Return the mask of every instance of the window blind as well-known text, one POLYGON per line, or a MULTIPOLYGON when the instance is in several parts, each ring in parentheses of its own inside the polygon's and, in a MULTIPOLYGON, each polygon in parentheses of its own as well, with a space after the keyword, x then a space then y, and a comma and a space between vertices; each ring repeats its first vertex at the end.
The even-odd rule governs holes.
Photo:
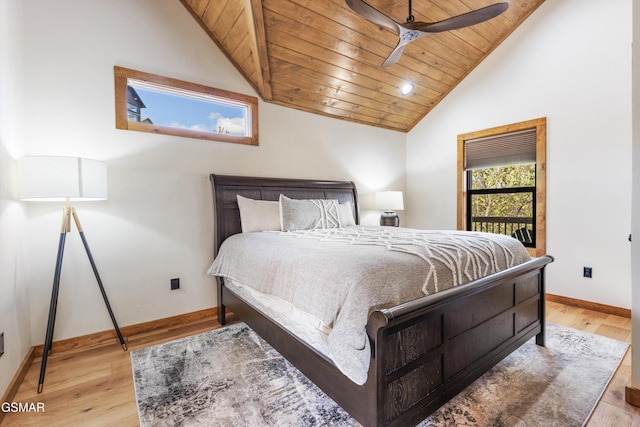
POLYGON ((536 128, 530 129, 482 138, 474 139, 465 141, 465 170, 517 164, 532 163, 536 163, 536 128))

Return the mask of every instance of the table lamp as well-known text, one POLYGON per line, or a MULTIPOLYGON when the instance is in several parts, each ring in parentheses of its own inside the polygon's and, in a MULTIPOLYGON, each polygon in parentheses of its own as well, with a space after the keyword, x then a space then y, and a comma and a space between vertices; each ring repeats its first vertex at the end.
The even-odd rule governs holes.
POLYGON ((384 210, 384 212, 381 216, 380 221, 380 226, 392 226, 399 227, 399 218, 395 211, 396 210, 404 210, 403 201, 403 193, 400 191, 384 191, 375 193, 375 208, 384 210))
POLYGON ((127 347, 114 316, 87 241, 75 210, 71 205, 71 201, 107 200, 107 184, 106 165, 102 162, 88 159, 72 157, 42 156, 30 156, 18 159, 18 166, 20 181, 20 199, 26 201, 49 201, 58 202, 62 201, 66 203, 63 209, 62 222, 47 325, 38 388, 38 393, 42 393, 48 354, 51 350, 56 313, 62 265, 66 236, 71 230, 71 216, 73 218, 81 238, 103 298, 122 347, 126 351, 127 347))

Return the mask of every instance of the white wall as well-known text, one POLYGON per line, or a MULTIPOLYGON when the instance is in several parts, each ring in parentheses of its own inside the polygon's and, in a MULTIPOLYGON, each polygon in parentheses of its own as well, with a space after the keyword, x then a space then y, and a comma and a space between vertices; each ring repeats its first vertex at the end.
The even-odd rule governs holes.
POLYGON ((18 118, 22 108, 20 91, 22 66, 20 58, 21 40, 19 27, 20 8, 17 0, 2 0, 0 4, 0 333, 4 331, 5 343, 5 353, 0 359, 0 396, 3 395, 31 344, 30 315, 27 285, 24 278, 26 261, 23 249, 23 243, 25 239, 25 219, 24 205, 16 201, 14 193, 16 163, 13 156, 18 155, 21 130, 18 118))
POLYGON ((475 70, 407 136, 407 222, 411 227, 432 228, 456 228, 456 135, 540 117, 547 117, 547 252, 557 259, 548 269, 548 292, 556 294, 630 309, 630 246, 627 237, 630 232, 631 186, 631 0, 557 0, 546 2, 475 70), (582 278, 582 266, 593 266, 593 279, 582 278))
MULTIPOLYGON (((127 131, 115 130, 113 66, 117 65, 251 95, 257 95, 177 0, 63 0, 23 2, 22 36, 24 41, 23 154, 71 155, 106 160, 109 174, 109 201, 75 204, 118 322, 124 326, 215 306, 214 279, 205 275, 213 256, 212 196, 208 177, 209 173, 354 180, 362 193, 404 187, 405 134, 325 118, 260 102, 260 147, 255 147, 127 131), (170 278, 180 277, 182 289, 170 292, 170 278)), ((112 328, 78 235, 74 232, 67 237, 54 341, 112 328)), ((58 239, 61 209, 60 205, 29 203, 28 208, 29 230, 29 280, 33 345, 43 341, 58 239)), ((377 213, 364 216, 371 222, 377 220, 377 213)))
MULTIPOLYGON (((632 247, 632 348, 637 349, 636 345, 640 342, 640 303, 640 197, 640 8, 636 2, 633 6, 633 32, 632 91, 632 160, 633 164, 632 205, 632 232, 634 237, 632 247)), ((632 355, 632 363, 631 382, 630 386, 636 389, 640 389, 640 351, 633 350, 632 355)))

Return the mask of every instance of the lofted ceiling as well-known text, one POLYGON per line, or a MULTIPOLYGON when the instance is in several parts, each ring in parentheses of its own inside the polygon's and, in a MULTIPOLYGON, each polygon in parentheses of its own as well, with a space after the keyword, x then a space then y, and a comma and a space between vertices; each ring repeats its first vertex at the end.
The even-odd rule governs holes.
MULTIPOLYGON (((471 27, 434 34, 409 43, 398 63, 384 68, 380 66, 398 44, 398 36, 388 28, 372 23, 350 9, 343 0, 180 0, 185 7, 253 87, 264 101, 305 111, 407 133, 493 50, 531 14, 545 0, 508 0, 509 8, 497 17, 471 27), (408 95, 401 95, 399 87, 406 82, 414 84, 415 90, 408 95)), ((416 21, 437 22, 493 4, 499 0, 412 0, 412 11, 416 21)), ((408 15, 408 0, 365 0, 369 5, 400 23, 405 22, 408 15)))

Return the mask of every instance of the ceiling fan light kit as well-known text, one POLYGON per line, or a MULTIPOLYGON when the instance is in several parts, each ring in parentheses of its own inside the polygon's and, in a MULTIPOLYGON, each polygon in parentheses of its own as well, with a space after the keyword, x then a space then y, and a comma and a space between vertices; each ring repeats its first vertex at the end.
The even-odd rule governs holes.
POLYGON ((388 28, 393 31, 399 36, 399 40, 398 44, 383 63, 381 67, 387 67, 396 63, 401 56, 407 44, 422 37, 435 33, 454 30, 467 27, 481 23, 491 19, 506 11, 509 5, 507 2, 501 2, 479 9, 434 23, 414 22, 415 19, 412 13, 412 1, 408 0, 408 16, 405 23, 398 23, 362 0, 345 0, 347 5, 355 12, 359 14, 366 19, 375 24, 388 28))

